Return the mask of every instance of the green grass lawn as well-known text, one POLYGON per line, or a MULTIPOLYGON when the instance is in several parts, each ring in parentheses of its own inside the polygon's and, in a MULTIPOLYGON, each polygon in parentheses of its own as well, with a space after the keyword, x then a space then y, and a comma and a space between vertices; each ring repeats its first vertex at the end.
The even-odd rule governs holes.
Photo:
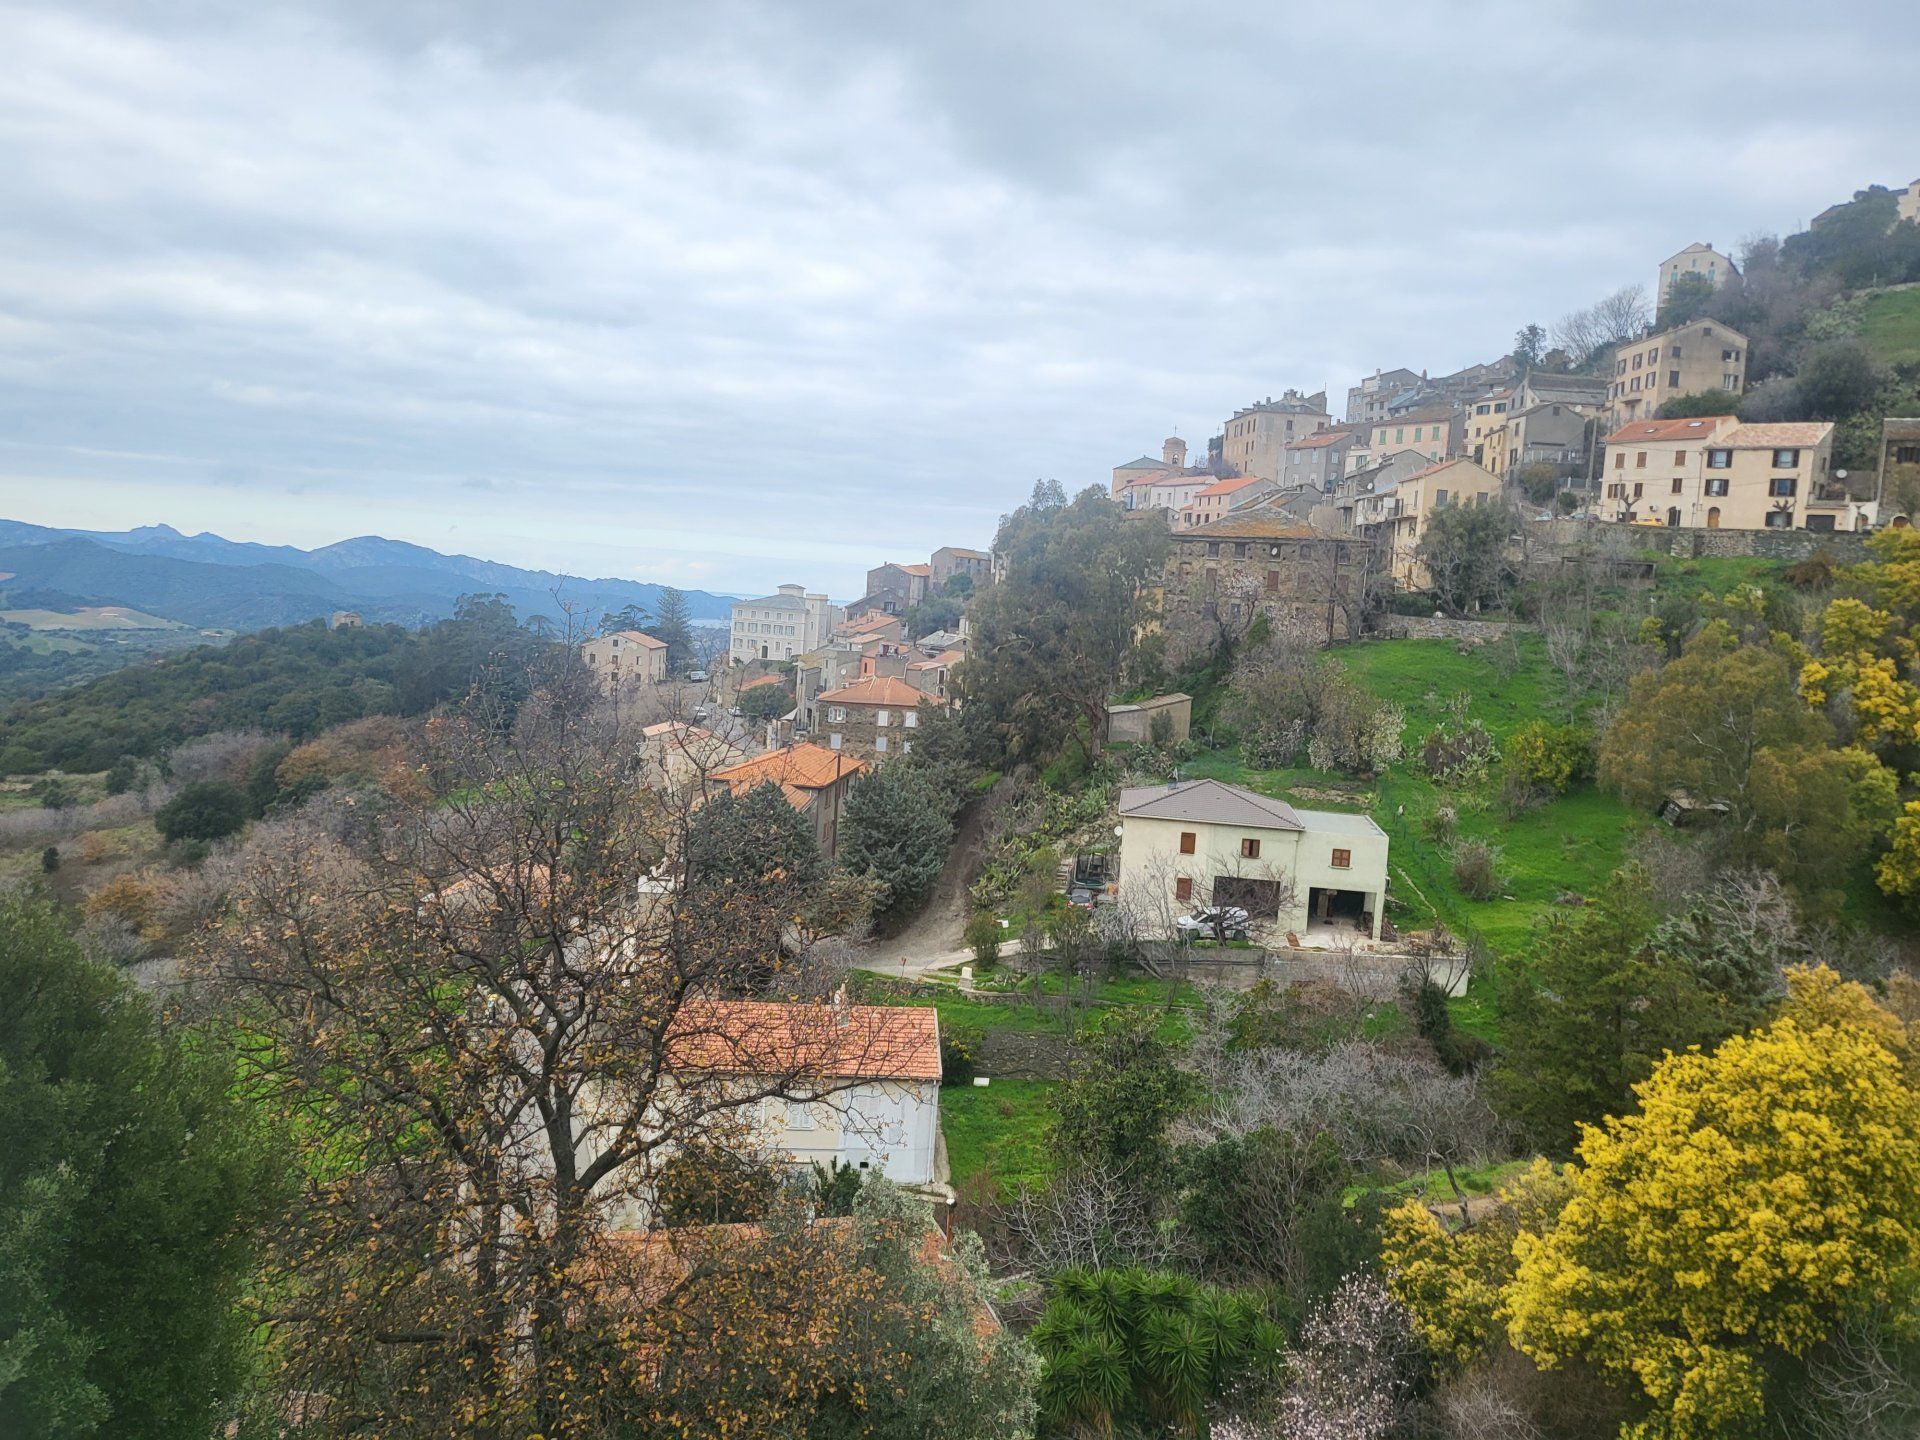
POLYGON ((1373 641, 1336 649, 1332 655, 1375 694, 1402 708, 1406 716, 1405 740, 1411 748, 1446 716, 1448 703, 1459 693, 1470 696, 1470 712, 1497 740, 1531 719, 1556 718, 1564 689, 1546 660, 1543 643, 1536 634, 1522 633, 1515 643, 1519 663, 1503 666, 1500 647, 1492 645, 1464 649, 1451 641, 1413 639, 1373 641))
POLYGON ((950 1086, 941 1089, 941 1115, 953 1180, 956 1185, 987 1171, 993 1175, 1003 1196, 1010 1196, 1022 1186, 1039 1186, 1050 1172, 1051 1160, 1047 1135, 1052 1116, 1051 1101, 1052 1081, 994 1079, 988 1087, 950 1086))
POLYGON ((1908 289, 1872 295, 1867 300, 1859 336, 1882 364, 1920 362, 1920 289, 1908 289))

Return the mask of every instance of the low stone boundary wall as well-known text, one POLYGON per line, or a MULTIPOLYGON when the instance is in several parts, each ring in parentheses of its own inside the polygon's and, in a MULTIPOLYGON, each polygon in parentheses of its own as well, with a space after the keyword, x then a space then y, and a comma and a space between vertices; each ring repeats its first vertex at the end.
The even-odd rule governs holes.
POLYGON ((1532 627, 1511 622, 1384 614, 1377 617, 1374 626, 1376 633, 1392 638, 1443 639, 1472 644, 1483 644, 1501 640, 1518 630, 1524 630, 1532 627))

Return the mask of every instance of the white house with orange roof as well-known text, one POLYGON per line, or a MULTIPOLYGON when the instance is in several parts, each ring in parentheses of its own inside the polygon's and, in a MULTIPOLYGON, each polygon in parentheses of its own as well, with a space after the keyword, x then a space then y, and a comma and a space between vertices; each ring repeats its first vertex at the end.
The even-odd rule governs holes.
POLYGON ((1258 500, 1276 489, 1274 482, 1257 476, 1245 476, 1218 480, 1197 490, 1192 498, 1178 513, 1176 529, 1190 529, 1224 518, 1230 511, 1258 500))

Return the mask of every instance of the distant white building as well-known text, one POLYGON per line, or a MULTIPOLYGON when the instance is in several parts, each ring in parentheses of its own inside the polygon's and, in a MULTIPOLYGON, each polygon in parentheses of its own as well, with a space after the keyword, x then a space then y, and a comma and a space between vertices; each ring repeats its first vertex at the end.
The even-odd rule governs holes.
POLYGON ((774 595, 735 602, 732 606, 729 653, 732 664, 793 659, 824 645, 844 618, 843 608, 833 605, 825 594, 808 593, 800 584, 784 584, 774 595))
POLYGON ((1388 838, 1366 815, 1298 809, 1285 802, 1211 779, 1122 790, 1120 799, 1121 851, 1119 898, 1150 924, 1160 915, 1169 922, 1195 905, 1232 905, 1303 937, 1337 942, 1341 934, 1378 939, 1387 886, 1388 838))

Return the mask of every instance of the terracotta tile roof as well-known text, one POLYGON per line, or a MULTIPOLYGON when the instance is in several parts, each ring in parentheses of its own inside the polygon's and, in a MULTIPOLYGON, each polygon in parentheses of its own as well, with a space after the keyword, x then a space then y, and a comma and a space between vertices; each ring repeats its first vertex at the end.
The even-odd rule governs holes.
POLYGON ((666 1037, 665 1068, 671 1071, 844 1080, 939 1080, 942 1073, 937 1010, 929 1006, 887 1006, 700 999, 683 1003, 666 1037))
POLYGON ((783 686, 785 682, 780 676, 769 674, 747 681, 739 686, 736 693, 741 693, 770 685, 783 686))
POLYGON ((868 611, 858 618, 846 622, 838 628, 843 632, 849 634, 883 629, 888 626, 902 623, 900 616, 880 611, 868 611))
POLYGON ((1337 538, 1321 530, 1278 515, 1262 515, 1252 512, 1242 512, 1208 524, 1177 532, 1173 539, 1178 543, 1200 540, 1237 539, 1262 540, 1289 539, 1326 539, 1337 538))
POLYGON ((931 565, 923 563, 914 563, 912 564, 899 564, 897 568, 908 574, 924 577, 931 577, 931 565))
POLYGON ((1708 417, 1631 422, 1606 437, 1605 444, 1659 443, 1710 438, 1733 417, 1708 417))
POLYGON ((1198 491, 1195 498, 1232 494, 1253 484, 1260 483, 1262 477, 1235 477, 1218 481, 1198 491))
POLYGON ((651 650, 664 650, 668 648, 666 644, 656 638, 636 630, 624 630, 596 638, 600 639, 618 638, 651 650))
POLYGON ((839 688, 821 693, 815 702, 862 705, 912 707, 922 703, 941 703, 898 678, 881 676, 863 676, 839 688))
POLYGON ((863 761, 810 743, 796 742, 736 764, 712 771, 709 779, 726 784, 737 795, 769 782, 779 784, 790 803, 798 810, 810 802, 815 792, 832 786, 837 780, 857 774, 867 767, 863 761))
POLYGON ((1832 422, 1803 422, 1799 423, 1742 423, 1718 439, 1719 443, 1730 448, 1810 448, 1819 445, 1833 433, 1835 427, 1832 422))

